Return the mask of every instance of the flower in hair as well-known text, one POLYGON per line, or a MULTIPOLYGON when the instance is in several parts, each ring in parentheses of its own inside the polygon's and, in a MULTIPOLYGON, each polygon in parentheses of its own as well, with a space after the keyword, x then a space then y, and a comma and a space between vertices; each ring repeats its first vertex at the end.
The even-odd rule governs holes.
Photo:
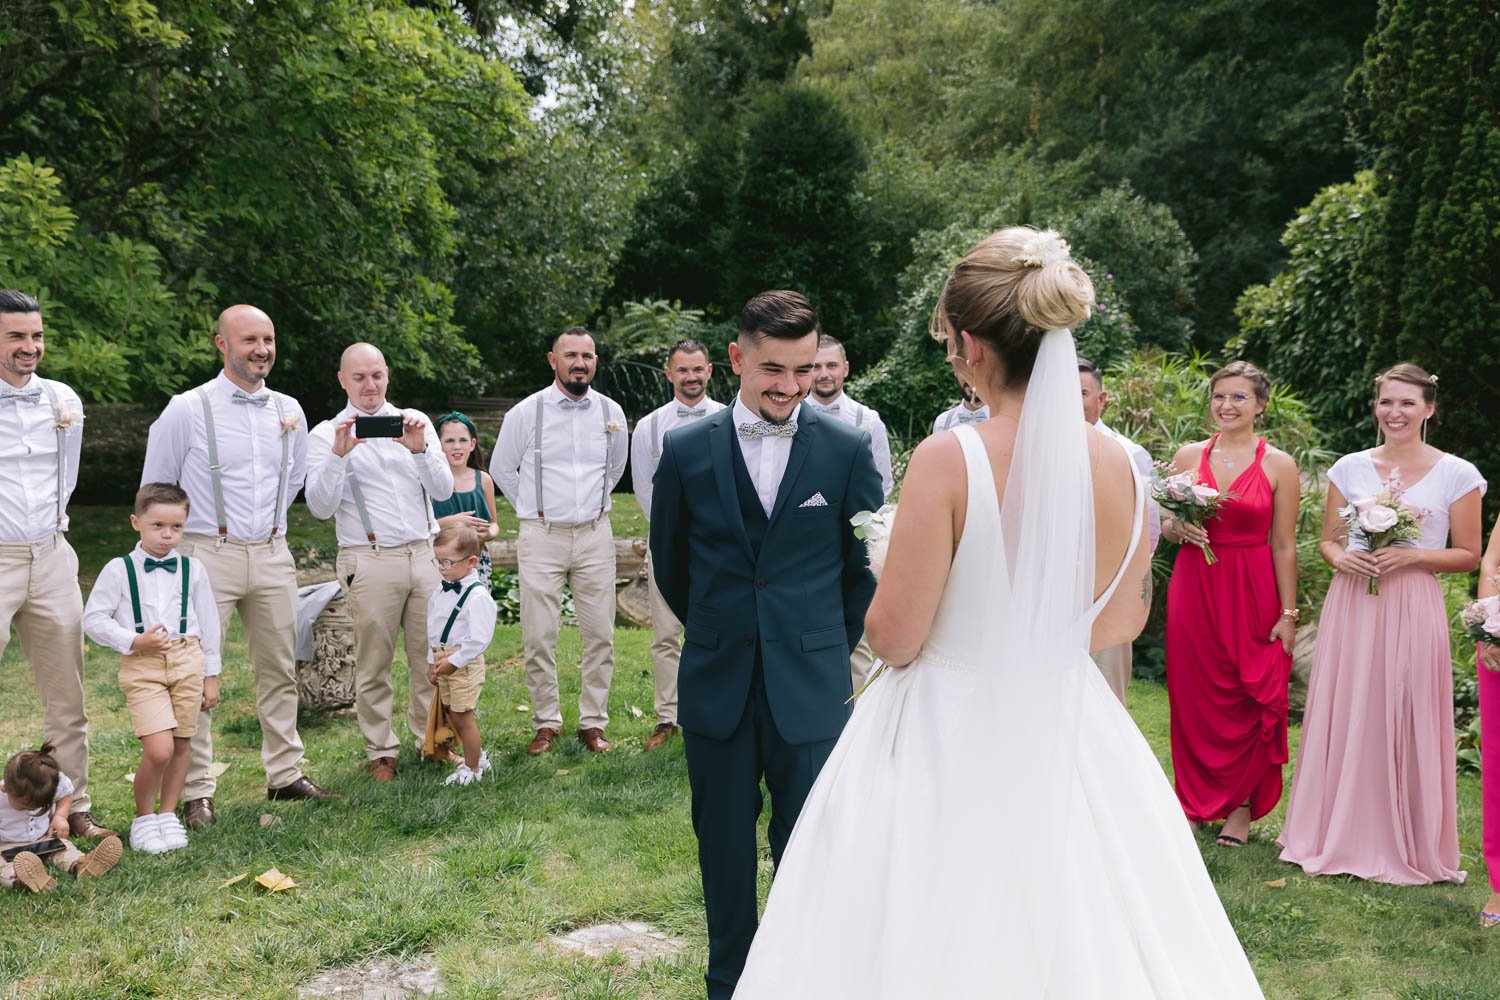
POLYGON ((1069 246, 1055 231, 1047 230, 1036 235, 1021 246, 1021 252, 1013 259, 1014 263, 1027 267, 1043 267, 1055 262, 1069 260, 1069 246))
POLYGON ((1429 382, 1434 385, 1437 385, 1439 380, 1437 374, 1430 374, 1428 377, 1429 382))

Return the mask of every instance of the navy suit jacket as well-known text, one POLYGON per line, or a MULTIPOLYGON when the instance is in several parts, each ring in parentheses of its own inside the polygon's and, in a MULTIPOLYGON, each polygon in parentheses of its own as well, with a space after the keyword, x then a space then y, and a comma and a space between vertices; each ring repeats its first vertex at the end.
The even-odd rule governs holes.
POLYGON ((851 689, 849 654, 862 635, 864 616, 876 587, 863 542, 855 538, 849 520, 857 511, 878 509, 884 498, 867 433, 802 407, 786 468, 758 555, 747 534, 733 464, 738 446, 732 407, 667 434, 654 478, 650 541, 653 571, 661 594, 685 628, 679 672, 679 722, 689 733, 726 740, 741 720, 750 691, 757 651, 773 720, 783 739, 795 745, 837 738, 848 718, 851 689), (826 505, 802 506, 820 493, 826 505))

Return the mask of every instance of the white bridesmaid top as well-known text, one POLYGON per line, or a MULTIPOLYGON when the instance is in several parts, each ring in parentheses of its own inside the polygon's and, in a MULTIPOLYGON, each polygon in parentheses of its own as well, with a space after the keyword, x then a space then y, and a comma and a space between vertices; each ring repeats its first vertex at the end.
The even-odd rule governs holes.
MULTIPOLYGON (((1477 488, 1482 497, 1487 488, 1487 482, 1473 464, 1445 452, 1428 473, 1413 485, 1408 482, 1405 497, 1408 503, 1429 510, 1423 521, 1423 534, 1416 547, 1436 550, 1448 547, 1451 504, 1477 488)), ((1348 502, 1374 495, 1384 486, 1384 479, 1377 470, 1370 450, 1344 455, 1328 471, 1327 476, 1348 502)))

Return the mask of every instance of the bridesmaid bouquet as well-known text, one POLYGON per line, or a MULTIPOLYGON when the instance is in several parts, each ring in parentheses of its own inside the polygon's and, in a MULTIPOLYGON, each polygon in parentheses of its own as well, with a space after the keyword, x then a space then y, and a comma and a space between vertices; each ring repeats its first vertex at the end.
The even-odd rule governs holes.
MULTIPOLYGON (((892 504, 885 504, 875 511, 866 510, 858 512, 850 518, 855 537, 865 542, 870 569, 877 579, 882 575, 891 529, 897 507, 892 504)), ((845 702, 851 702, 863 694, 888 667, 884 661, 878 661, 865 684, 845 702)))
POLYGON ((1460 618, 1468 638, 1480 643, 1500 643, 1500 596, 1492 596, 1472 602, 1461 611, 1460 618))
MULTIPOLYGON (((1198 526, 1217 515, 1220 508, 1235 497, 1227 493, 1197 481, 1197 473, 1190 471, 1168 476, 1162 474, 1171 467, 1167 463, 1157 462, 1151 486, 1153 498, 1161 508, 1184 522, 1198 526)), ((1204 544, 1203 551, 1207 565, 1214 565, 1219 561, 1210 547, 1204 544)))
MULTIPOLYGON (((1421 538, 1422 523, 1428 511, 1407 504, 1403 497, 1405 491, 1400 478, 1399 469, 1394 469, 1380 490, 1372 496, 1355 500, 1338 512, 1345 518, 1351 542, 1363 541, 1370 553, 1392 545, 1412 542, 1421 538)), ((1379 595, 1379 577, 1370 577, 1366 593, 1372 595, 1379 595)))

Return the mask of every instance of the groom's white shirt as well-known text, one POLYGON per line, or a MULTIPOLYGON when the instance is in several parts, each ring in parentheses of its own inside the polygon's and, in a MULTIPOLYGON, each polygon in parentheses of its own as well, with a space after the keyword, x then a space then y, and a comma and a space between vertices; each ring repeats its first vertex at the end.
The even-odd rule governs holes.
MULTIPOLYGON (((762 418, 748 409, 737 394, 733 409, 733 420, 736 429, 735 438, 740 448, 748 472, 767 517, 771 515, 790 454, 793 437, 758 437, 747 439, 739 436, 738 427, 743 424, 760 422, 762 418)), ((800 406, 791 413, 788 423, 797 425, 800 406)))

